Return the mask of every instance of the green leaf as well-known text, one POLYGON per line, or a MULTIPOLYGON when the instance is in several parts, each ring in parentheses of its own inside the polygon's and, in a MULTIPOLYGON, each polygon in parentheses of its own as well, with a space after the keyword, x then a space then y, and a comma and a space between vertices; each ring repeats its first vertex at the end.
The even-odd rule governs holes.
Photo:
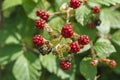
POLYGON ((89 58, 84 58, 80 63, 80 71, 82 75, 87 79, 85 80, 94 80, 95 75, 96 77, 97 72, 97 68, 92 66, 91 67, 90 61, 93 59, 89 58))
POLYGON ((91 12, 86 6, 82 6, 76 10, 75 17, 77 21, 78 22, 82 25, 85 25, 88 21, 90 16, 90 12, 91 12))
POLYGON ((94 46, 94 50, 95 49, 98 56, 101 57, 109 57, 112 53, 116 52, 116 50, 109 40, 101 38, 99 39, 98 39, 94 46))
POLYGON ((22 1, 20 0, 4 0, 3 4, 2 5, 2 10, 6 10, 7 9, 15 6, 23 4, 22 3, 22 1))
POLYGON ((120 47, 120 30, 116 32, 112 35, 112 41, 119 45, 120 47))
POLYGON ((46 1, 39 0, 37 3, 32 0, 22 0, 22 5, 26 13, 29 18, 34 20, 37 19, 36 12, 38 9, 43 9, 44 10, 48 9, 49 5, 48 7, 49 4, 46 5, 48 6, 45 6, 46 2, 46 1))
POLYGON ((119 24, 120 26, 120 15, 118 11, 113 10, 110 8, 105 8, 103 9, 102 10, 100 16, 101 21, 102 19, 102 25, 101 26, 103 29, 101 31, 103 30, 105 32, 106 31, 107 33, 111 30, 109 28, 111 27, 115 29, 120 28, 119 24), (105 31, 104 29, 105 27, 105 31), (107 16, 106 17, 106 15, 107 15, 107 16), (106 30, 106 29, 107 29, 108 30, 106 30))
POLYGON ((58 65, 57 67, 56 57, 51 54, 51 55, 40 56, 40 60, 42 65, 50 72, 56 74, 57 76, 62 78, 63 79, 69 78, 71 76, 69 75, 60 69, 58 65))
POLYGON ((0 65, 4 65, 8 63, 9 62, 16 60, 23 52, 22 50, 22 46, 15 44, 7 44, 9 45, 5 45, 5 46, 0 48, 0 65))
POLYGON ((120 1, 118 0, 103 0, 105 1, 99 0, 89 0, 90 3, 97 3, 108 6, 113 5, 117 5, 115 4, 120 3, 120 1))
POLYGON ((41 66, 40 67, 39 59, 36 59, 38 58, 34 55, 32 55, 34 54, 30 52, 26 52, 25 55, 23 55, 19 56, 19 57, 15 63, 13 69, 13 73, 16 79, 19 80, 39 80, 40 75, 41 73, 37 70, 40 70, 41 66), (39 67, 34 67, 37 66, 39 67))

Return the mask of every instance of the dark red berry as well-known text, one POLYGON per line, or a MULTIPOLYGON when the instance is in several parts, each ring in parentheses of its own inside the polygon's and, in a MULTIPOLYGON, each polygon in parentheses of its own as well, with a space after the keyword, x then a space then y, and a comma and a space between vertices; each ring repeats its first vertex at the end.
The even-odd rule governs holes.
POLYGON ((42 14, 43 10, 37 10, 36 13, 37 16, 40 16, 42 14))
POLYGON ((94 23, 90 23, 89 22, 88 27, 92 29, 93 28, 95 27, 94 23))
POLYGON ((71 67, 71 62, 68 60, 62 60, 64 61, 60 61, 60 63, 59 63, 61 68, 64 70, 69 70, 71 67))
POLYGON ((80 0, 71 0, 70 2, 70 6, 74 9, 75 9, 79 8, 81 4, 80 0))
POLYGON ((93 9, 93 13, 99 13, 100 11, 100 7, 98 6, 94 6, 93 9))
POLYGON ((78 43, 82 45, 87 45, 89 42, 89 37, 86 35, 80 35, 82 36, 78 37, 78 43))
POLYGON ((65 38, 70 38, 73 34, 74 33, 72 29, 72 26, 69 24, 67 24, 63 26, 61 31, 61 35, 65 38))
POLYGON ((36 13, 36 15, 45 20, 48 20, 49 16, 50 15, 46 12, 42 10, 37 10, 36 13))
POLYGON ((33 37, 33 41, 34 45, 38 46, 42 46, 44 44, 44 40, 42 36, 40 35, 36 35, 33 37))
POLYGON ((115 60, 110 60, 109 62, 109 66, 112 68, 116 67, 117 64, 115 60))
POLYGON ((77 42, 73 42, 70 44, 71 52, 76 53, 80 51, 80 47, 78 43, 77 42))
POLYGON ((98 19, 94 21, 94 25, 96 26, 100 26, 101 22, 101 21, 102 20, 98 19))
POLYGON ((40 19, 36 21, 35 24, 36 28, 41 29, 43 29, 45 27, 46 21, 42 19, 40 19))

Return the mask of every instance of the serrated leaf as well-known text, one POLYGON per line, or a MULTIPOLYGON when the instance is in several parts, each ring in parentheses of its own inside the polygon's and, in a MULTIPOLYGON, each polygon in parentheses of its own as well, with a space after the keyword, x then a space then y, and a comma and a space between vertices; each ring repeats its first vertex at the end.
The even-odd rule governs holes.
POLYGON ((89 2, 96 3, 97 3, 108 6, 113 5, 117 5, 115 4, 120 3, 120 1, 118 0, 103 0, 105 1, 99 0, 89 0, 89 2))
POLYGON ((75 17, 78 23, 82 24, 80 25, 85 25, 88 21, 90 16, 89 13, 90 15, 90 11, 86 6, 82 6, 76 10, 75 17))
POLYGON ((120 30, 116 32, 112 35, 112 41, 119 45, 120 47, 120 30))
POLYGON ((97 39, 99 40, 95 43, 94 48, 96 52, 99 57, 109 57, 112 53, 116 52, 116 50, 109 40, 101 38, 99 39, 97 39))
POLYGON ((110 30, 110 26, 111 27, 115 29, 120 28, 119 24, 120 26, 120 16, 119 12, 111 9, 105 8, 106 9, 102 9, 100 16, 100 18, 102 21, 102 25, 101 26, 102 28, 101 32, 103 29, 104 33, 106 31, 108 34, 110 30), (107 15, 107 16, 106 17, 106 15, 107 15), (105 29, 104 30, 104 28, 105 28, 105 29))
POLYGON ((40 60, 36 58, 32 53, 28 52, 24 54, 30 54, 28 55, 23 55, 23 54, 20 56, 19 57, 15 63, 13 69, 13 73, 16 79, 19 80, 39 80, 40 72, 37 71, 41 69, 40 68, 41 67, 40 64, 38 65, 39 61, 40 60), (39 66, 39 68, 37 68, 33 66, 35 65, 39 66), (37 64, 36 62, 37 60, 37 64))
POLYGON ((42 65, 50 72, 55 74, 59 77, 61 77, 61 79, 65 79, 70 77, 70 75, 61 70, 57 65, 56 58, 56 57, 51 54, 51 55, 40 56, 40 60, 42 65))
POLYGON ((82 75, 87 79, 85 80, 94 80, 95 75, 96 77, 97 72, 97 68, 92 66, 90 63, 90 61, 93 59, 89 58, 84 58, 80 63, 80 71, 82 75))
POLYGON ((8 63, 9 62, 16 60, 20 55, 21 54, 23 53, 22 48, 22 46, 15 44, 7 44, 9 45, 5 45, 5 46, 0 48, 0 65, 4 65, 8 63))
POLYGON ((2 5, 2 10, 6 10, 7 9, 15 6, 23 4, 22 3, 22 1, 20 0, 4 0, 3 4, 2 5))

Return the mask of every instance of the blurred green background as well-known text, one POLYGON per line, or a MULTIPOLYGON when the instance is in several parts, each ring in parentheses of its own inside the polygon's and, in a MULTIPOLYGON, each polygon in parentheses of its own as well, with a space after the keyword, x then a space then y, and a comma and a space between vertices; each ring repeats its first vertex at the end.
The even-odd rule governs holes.
MULTIPOLYGON (((94 68, 90 66, 89 61, 85 62, 83 58, 85 57, 89 57, 90 54, 89 45, 82 50, 81 50, 80 54, 76 55, 74 59, 72 61, 72 66, 71 70, 67 71, 65 71, 61 70, 59 66, 59 62, 58 58, 57 58, 51 54, 44 56, 34 53, 33 49, 35 48, 32 42, 32 38, 35 33, 36 33, 36 29, 34 25, 34 23, 37 18, 35 14, 36 10, 41 9, 42 9, 51 13, 59 11, 60 6, 65 2, 69 2, 71 0, 0 0, 0 80, 93 80, 96 74, 101 76, 96 80, 120 80, 120 0, 88 0, 88 4, 84 6, 82 6, 78 9, 76 10, 75 15, 71 20, 75 23, 75 27, 74 30, 79 34, 88 34, 90 38, 94 43, 94 47, 97 53, 100 53, 99 57, 108 57, 111 59, 115 59, 117 63, 117 67, 112 69, 108 67, 109 66, 103 64, 99 64, 98 67, 94 67, 94 68), (97 5, 101 7, 100 18, 102 20, 102 24, 98 27, 95 29, 90 29, 85 25, 89 18, 90 8, 96 5, 97 5), (97 32, 99 32, 106 36, 110 35, 110 39, 101 40, 101 39, 98 35, 97 37, 97 32), (107 44, 105 45, 101 45, 105 43, 107 44)), ((61 28, 65 23, 65 19, 64 19, 58 15, 58 16, 50 18, 47 22, 52 27, 61 28)), ((51 38, 46 31, 40 31, 40 32, 46 39, 50 39, 51 41, 51 38)))

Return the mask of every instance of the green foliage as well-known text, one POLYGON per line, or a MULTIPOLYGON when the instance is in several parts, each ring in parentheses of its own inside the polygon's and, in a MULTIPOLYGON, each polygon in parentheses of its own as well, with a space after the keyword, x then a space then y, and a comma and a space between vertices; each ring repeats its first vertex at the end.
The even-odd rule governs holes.
POLYGON ((95 75, 96 77, 97 72, 97 68, 92 66, 90 63, 91 59, 92 58, 85 58, 81 61, 80 66, 80 71, 82 75, 87 79, 85 80, 94 80, 95 75))
POLYGON ((101 38, 95 43, 94 47, 96 51, 98 56, 102 58, 103 57, 108 57, 112 54, 110 53, 116 52, 116 51, 114 47, 110 42, 110 41, 106 39, 101 38))
MULTIPOLYGON (((43 56, 39 54, 35 54, 32 42, 32 38, 33 36, 36 32, 34 24, 35 20, 38 19, 38 18, 35 13, 37 9, 42 9, 47 11, 51 13, 54 12, 58 12, 61 5, 66 2, 68 2, 71 0, 2 0, 2 5, 2 9, 3 19, 3 25, 2 27, 0 23, 0 80, 86 80, 94 80, 95 76, 100 73, 100 74, 104 74, 102 70, 100 69, 106 69, 106 66, 104 66, 94 67, 90 65, 90 61, 93 60, 88 56, 91 55, 90 48, 91 48, 90 44, 89 44, 82 49, 81 48, 80 54, 76 55, 72 62, 72 65, 71 70, 67 71, 63 71, 59 66, 59 62, 57 58, 50 53, 49 55, 43 56), (1 73, 3 73, 2 75, 1 77, 1 73)), ((108 72, 105 72, 106 76, 101 76, 101 78, 97 80, 105 80, 109 79, 109 76, 113 76, 116 77, 115 80, 119 80, 120 79, 115 76, 120 76, 120 23, 120 0, 88 0, 88 4, 86 5, 81 5, 80 8, 76 9, 75 14, 76 15, 72 17, 71 21, 73 21, 72 25, 74 26, 74 31, 81 35, 82 34, 87 34, 90 38, 90 39, 93 43, 93 47, 98 57, 101 58, 106 57, 106 58, 110 57, 111 59, 115 59, 117 63, 117 67, 113 69, 109 69, 107 66, 108 70, 104 70, 108 72), (99 16, 100 20, 102 21, 101 25, 93 29, 88 28, 88 21, 90 21, 92 15, 91 14, 91 8, 96 5, 100 5, 101 9, 99 16), (99 33, 104 36, 98 36, 97 32, 98 33, 99 33), (111 38, 106 38, 109 37, 111 38)), ((66 16, 65 18, 66 13, 61 17, 59 14, 55 17, 50 17, 48 21, 47 22, 55 31, 55 33, 60 34, 61 27, 66 23, 65 20, 66 16), (58 31, 55 30, 58 29, 58 31)), ((37 32, 43 34, 44 37, 51 40, 51 38, 46 31, 37 32)), ((62 39, 61 43, 66 43, 66 39, 62 39)), ((54 42, 56 40, 54 40, 50 42, 54 42)))

